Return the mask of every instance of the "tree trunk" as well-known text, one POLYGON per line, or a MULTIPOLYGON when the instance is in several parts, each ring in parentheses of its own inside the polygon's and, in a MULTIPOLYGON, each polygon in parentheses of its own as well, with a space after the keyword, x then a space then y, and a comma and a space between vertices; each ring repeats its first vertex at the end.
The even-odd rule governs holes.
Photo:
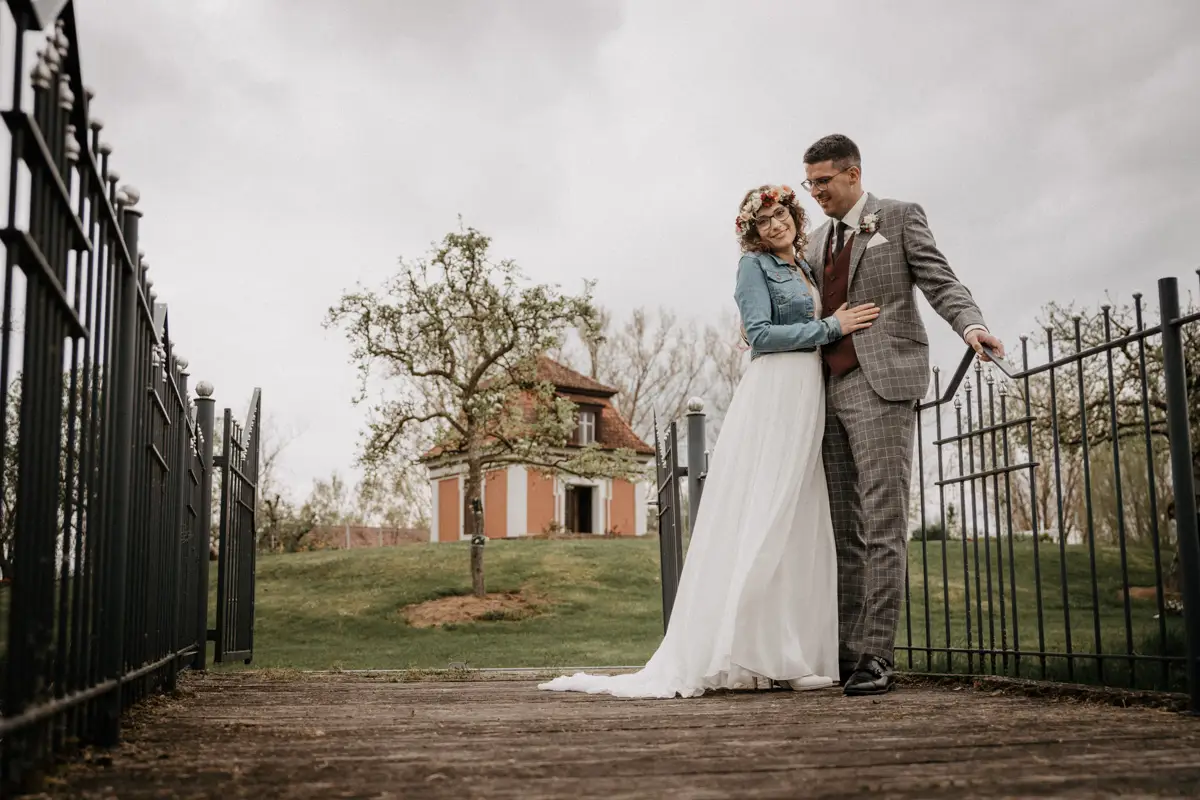
POLYGON ((463 495, 463 509, 462 507, 465 537, 469 539, 477 533, 475 526, 475 520, 473 512, 473 502, 477 499, 482 500, 482 487, 483 477, 482 460, 473 458, 469 453, 467 464, 468 468, 463 495))
POLYGON ((484 564, 483 560, 484 552, 484 547, 482 543, 472 542, 470 549, 470 560, 473 594, 478 597, 482 597, 486 596, 486 589, 484 577, 484 564))
POLYGON ((470 566, 473 594, 478 597, 484 597, 486 593, 484 570, 483 549, 485 542, 481 521, 476 519, 474 508, 476 501, 482 502, 482 486, 483 478, 482 459, 469 450, 468 455, 468 470, 464 492, 464 531, 470 542, 470 566))

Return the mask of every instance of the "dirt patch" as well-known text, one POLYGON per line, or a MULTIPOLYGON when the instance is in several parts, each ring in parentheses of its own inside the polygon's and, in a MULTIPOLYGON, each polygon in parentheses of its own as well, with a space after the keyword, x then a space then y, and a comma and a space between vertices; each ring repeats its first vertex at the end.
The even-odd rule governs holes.
MULTIPOLYGON (((1153 586, 1145 587, 1135 586, 1129 588, 1128 593, 1131 600, 1153 600, 1157 599, 1158 593, 1158 588, 1153 586)), ((1181 593, 1168 588, 1163 591, 1164 600, 1169 604, 1173 600, 1177 601, 1181 599, 1181 593)), ((1125 600, 1125 589, 1117 589, 1116 594, 1117 601, 1125 600)))
POLYGON ((524 591, 489 594, 483 597, 471 595, 443 597, 404 607, 399 612, 411 626, 418 628, 429 628, 444 625, 478 621, 513 621, 529 618, 541 612, 541 600, 524 591))
POLYGON ((541 532, 527 534, 511 541, 556 540, 586 540, 609 539, 633 539, 633 536, 610 533, 579 533, 567 531, 543 531, 541 532))

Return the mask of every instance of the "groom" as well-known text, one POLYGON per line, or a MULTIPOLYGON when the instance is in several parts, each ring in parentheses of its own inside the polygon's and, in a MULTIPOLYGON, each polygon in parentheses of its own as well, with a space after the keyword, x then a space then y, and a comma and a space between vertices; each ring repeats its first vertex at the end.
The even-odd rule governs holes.
POLYGON ((915 301, 914 287, 920 289, 936 312, 986 360, 984 345, 1003 355, 1002 343, 988 332, 979 308, 937 247, 920 204, 877 198, 863 190, 860 149, 847 137, 836 133, 814 143, 804 155, 807 178, 802 184, 829 218, 810 238, 805 260, 815 269, 825 317, 844 303, 874 302, 882 309, 876 324, 822 348, 828 386, 823 458, 828 482, 838 561, 840 675, 846 695, 879 695, 893 688, 893 646, 904 589, 906 564, 908 503, 915 425, 915 406, 929 388, 928 338, 915 301))

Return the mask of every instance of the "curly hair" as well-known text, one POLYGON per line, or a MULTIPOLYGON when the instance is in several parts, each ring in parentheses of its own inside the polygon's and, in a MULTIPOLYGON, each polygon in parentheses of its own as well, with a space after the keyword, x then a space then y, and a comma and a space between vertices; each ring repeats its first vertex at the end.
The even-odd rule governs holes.
MULTIPOLYGON (((790 199, 780 202, 784 207, 788 208, 796 228, 796 235, 793 245, 797 255, 803 258, 804 252, 808 242, 808 238, 806 230, 808 219, 807 215, 797 203, 795 193, 790 199)), ((746 230, 738 236, 742 252, 768 252, 772 249, 760 236, 755 224, 746 225, 746 230)), ((747 191, 738 206, 739 212, 753 195, 773 188, 767 184, 754 189, 747 191)))

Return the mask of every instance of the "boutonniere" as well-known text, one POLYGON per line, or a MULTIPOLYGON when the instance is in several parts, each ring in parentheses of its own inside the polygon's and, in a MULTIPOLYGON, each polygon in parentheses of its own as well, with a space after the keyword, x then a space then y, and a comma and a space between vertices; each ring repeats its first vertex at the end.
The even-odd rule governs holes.
POLYGON ((879 221, 879 215, 876 213, 868 213, 861 218, 858 230, 863 233, 872 234, 878 229, 879 221))

